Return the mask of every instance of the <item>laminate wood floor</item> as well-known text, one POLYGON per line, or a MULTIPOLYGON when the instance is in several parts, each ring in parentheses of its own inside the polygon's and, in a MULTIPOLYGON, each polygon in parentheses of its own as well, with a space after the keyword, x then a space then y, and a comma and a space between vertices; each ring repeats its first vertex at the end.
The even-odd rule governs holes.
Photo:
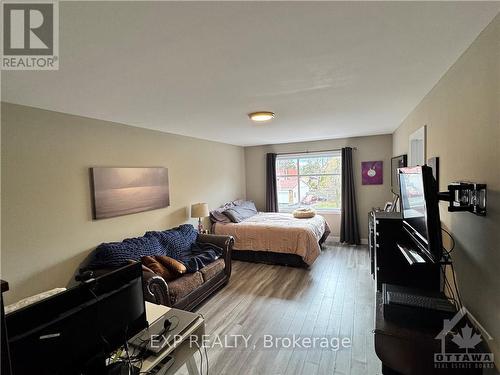
MULTIPOLYGON (((381 365, 374 351, 373 341, 374 311, 374 287, 370 272, 369 256, 367 247, 333 246, 329 245, 324 248, 320 256, 309 270, 304 269, 233 261, 233 271, 229 284, 197 310, 206 318, 206 330, 210 337, 208 341, 209 371, 213 375, 266 374, 331 374, 335 375, 362 374, 376 375, 381 373, 381 365), (315 348, 306 349, 289 345, 294 336, 301 338, 317 338, 315 348), (336 339, 349 338, 351 342, 335 351, 336 339), (274 341, 282 339, 277 347, 267 348, 271 336, 265 341, 265 335, 272 335, 274 341), (331 348, 324 348, 328 339, 331 348), (232 347, 221 348, 224 343, 232 347)), ((178 373, 188 374, 184 366, 178 373)), ((206 370, 206 362, 203 361, 203 374, 206 370)), ((307 345, 306 339, 301 344, 307 345)))

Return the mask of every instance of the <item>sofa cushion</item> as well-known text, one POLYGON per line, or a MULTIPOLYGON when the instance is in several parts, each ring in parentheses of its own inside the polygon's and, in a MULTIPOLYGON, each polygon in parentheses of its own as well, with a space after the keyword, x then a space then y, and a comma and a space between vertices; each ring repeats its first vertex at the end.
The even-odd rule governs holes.
POLYGON ((146 232, 145 237, 157 239, 165 251, 165 253, 160 255, 166 255, 172 258, 179 260, 183 257, 190 254, 190 249, 195 242, 198 234, 195 228, 189 224, 185 224, 175 228, 163 231, 146 232))
POLYGON ((209 264, 200 270, 201 273, 205 282, 206 282, 221 272, 223 272, 225 268, 225 261, 222 259, 217 259, 217 260, 209 264))
POLYGON ((202 285, 204 281, 201 272, 197 272, 190 274, 186 274, 179 278, 175 280, 168 282, 169 293, 170 297, 170 301, 172 305, 202 285))

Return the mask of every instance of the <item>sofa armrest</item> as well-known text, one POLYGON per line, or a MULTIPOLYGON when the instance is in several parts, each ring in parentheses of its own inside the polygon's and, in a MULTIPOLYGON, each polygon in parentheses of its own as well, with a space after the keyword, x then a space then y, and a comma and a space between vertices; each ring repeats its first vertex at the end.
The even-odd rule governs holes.
MULTIPOLYGON (((143 269, 143 287, 144 299, 149 302, 162 305, 169 306, 170 303, 168 286, 164 279, 160 276, 151 272, 145 271, 143 269)), ((84 275, 88 278, 93 278, 102 276, 115 270, 111 268, 104 268, 102 269, 91 270, 86 276, 83 272, 86 270, 80 270, 80 275, 84 275)), ((82 280, 77 279, 77 281, 82 281, 82 280)), ((83 281, 86 280, 85 277, 83 281)))
POLYGON ((231 236, 222 235, 206 234, 199 234, 197 241, 203 243, 210 243, 223 249, 223 256, 225 263, 225 272, 228 277, 231 275, 231 255, 234 244, 234 238, 231 236))
POLYGON ((143 286, 144 296, 145 300, 152 303, 170 306, 169 289, 167 284, 164 279, 160 276, 151 272, 143 271, 143 286))
POLYGON ((198 234, 198 236, 197 241, 203 243, 210 243, 215 245, 227 251, 227 249, 232 250, 232 247, 234 243, 234 238, 231 236, 224 235, 206 234, 198 234))

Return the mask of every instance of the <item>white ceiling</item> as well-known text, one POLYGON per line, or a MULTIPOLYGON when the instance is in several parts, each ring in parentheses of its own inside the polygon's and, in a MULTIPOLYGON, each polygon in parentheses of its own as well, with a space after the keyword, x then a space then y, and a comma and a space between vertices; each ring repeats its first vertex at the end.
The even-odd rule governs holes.
POLYGON ((253 145, 379 134, 392 132, 500 10, 500 2, 363 2, 200 2, 60 2, 60 71, 11 71, 2 73, 2 100, 10 102, 239 145, 253 145), (278 115, 273 121, 260 125, 249 122, 246 113, 258 110, 272 110, 278 115))

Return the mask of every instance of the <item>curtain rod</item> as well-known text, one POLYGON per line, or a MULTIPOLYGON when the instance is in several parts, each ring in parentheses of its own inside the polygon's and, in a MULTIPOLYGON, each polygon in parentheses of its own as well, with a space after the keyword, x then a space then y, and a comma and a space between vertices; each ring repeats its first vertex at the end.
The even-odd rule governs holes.
MULTIPOLYGON (((315 153, 319 153, 337 151, 341 151, 342 149, 343 148, 340 148, 336 149, 321 150, 313 151, 308 151, 295 152, 281 153, 277 153, 277 155, 291 155, 302 154, 315 153)), ((357 150, 357 147, 352 147, 353 150, 357 150)))

